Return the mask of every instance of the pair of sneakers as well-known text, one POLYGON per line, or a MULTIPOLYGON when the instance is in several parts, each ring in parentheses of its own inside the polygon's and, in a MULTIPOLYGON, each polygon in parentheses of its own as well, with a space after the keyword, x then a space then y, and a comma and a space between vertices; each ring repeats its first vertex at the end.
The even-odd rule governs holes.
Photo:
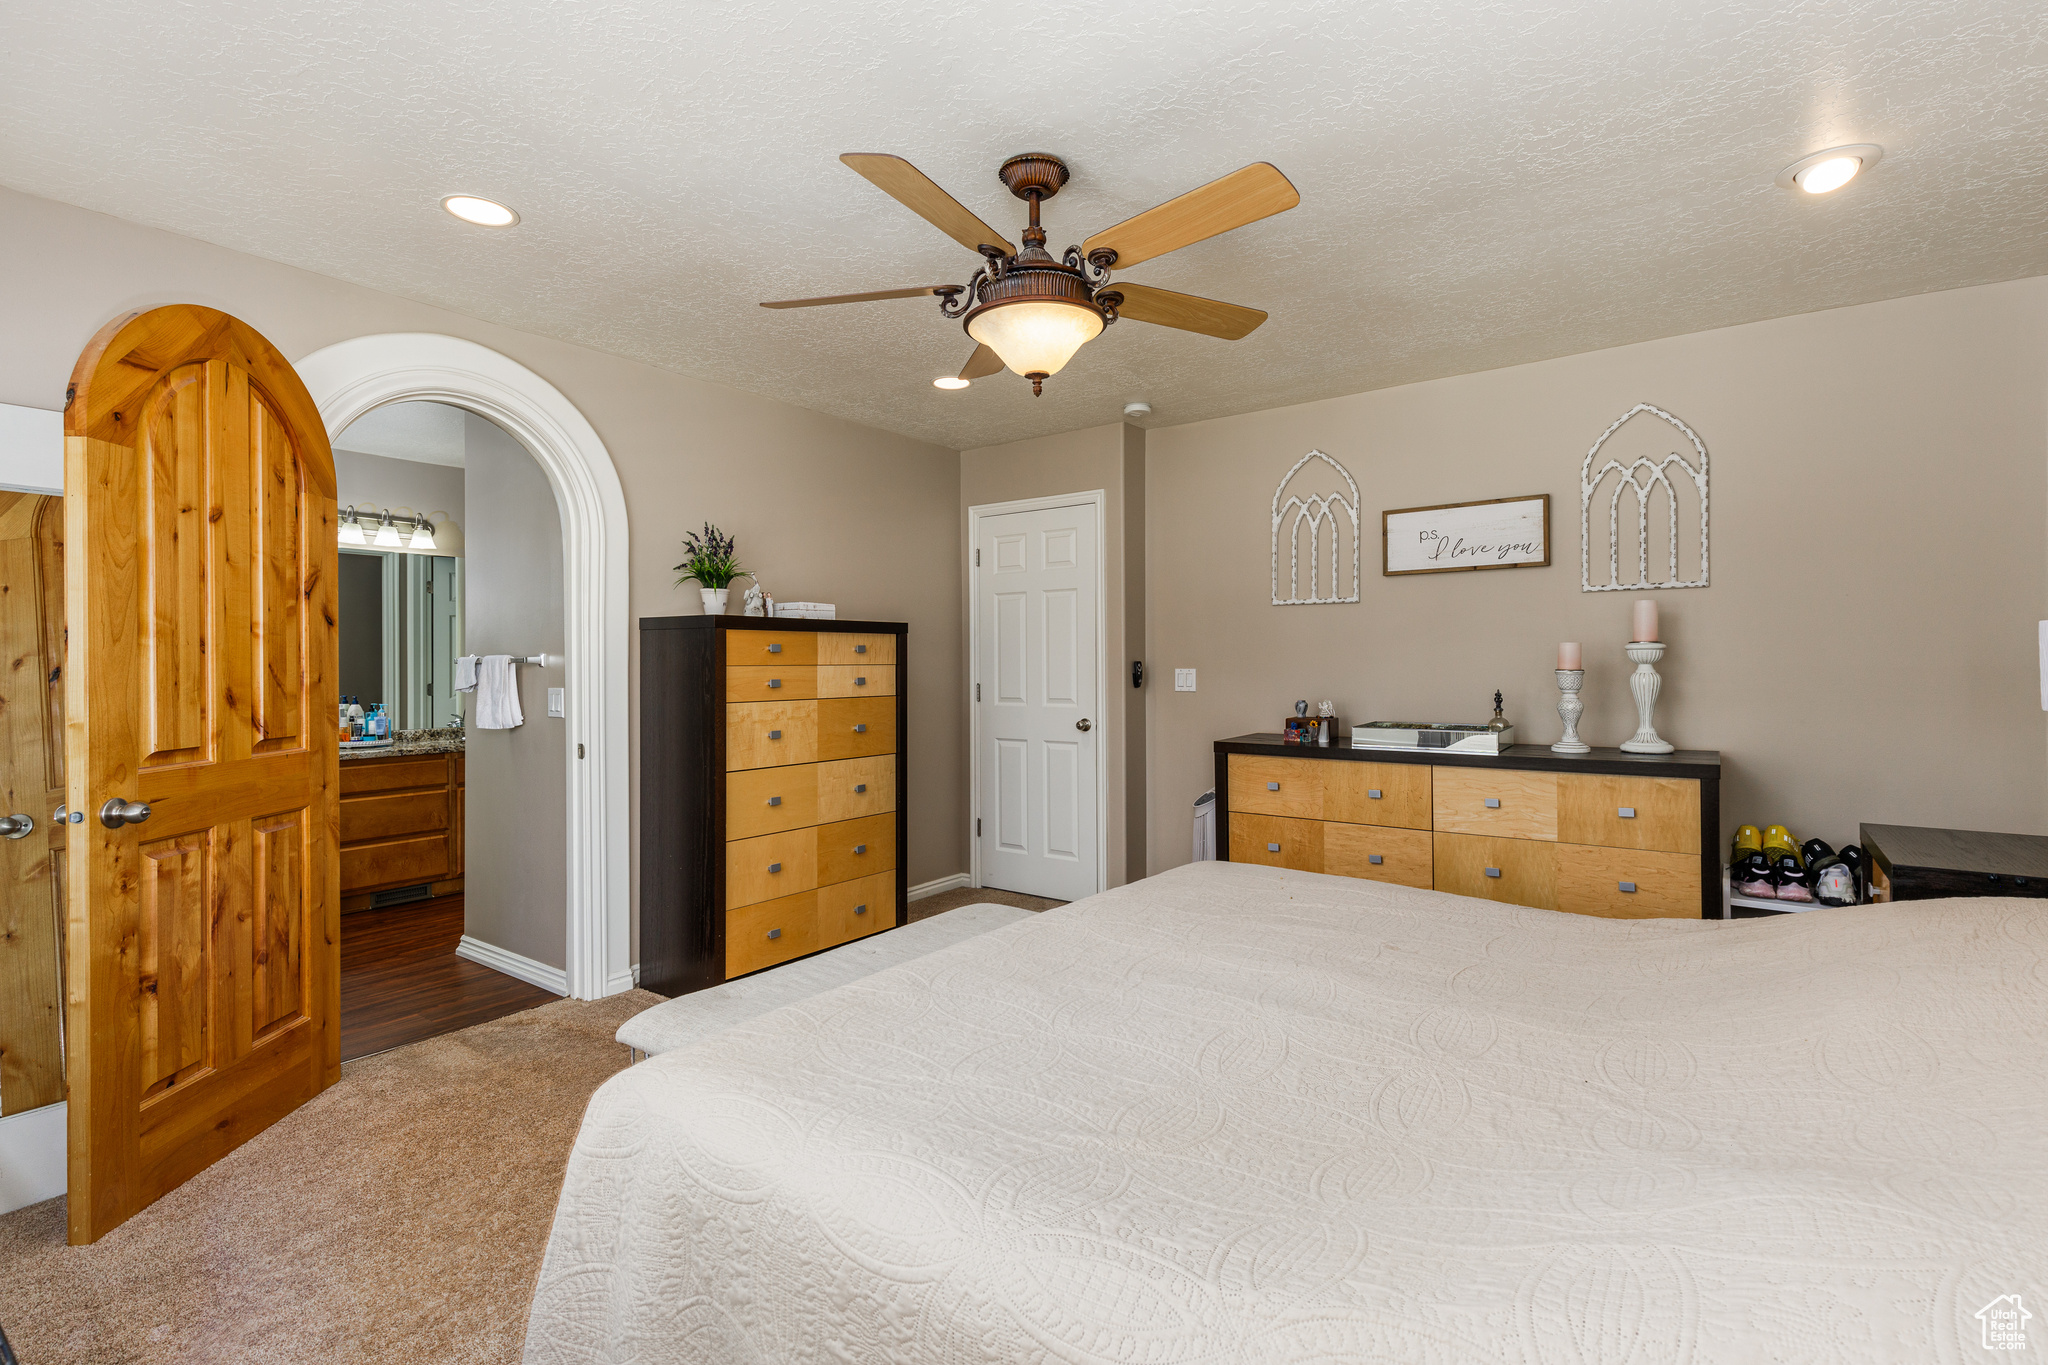
MULTIPOLYGON (((1735 837, 1731 865, 1731 882, 1734 893, 1749 898, 1811 903, 1815 898, 1808 860, 1786 826, 1774 824, 1761 831, 1753 825, 1740 826, 1735 837)), ((1817 844, 1826 847, 1820 840, 1809 840, 1808 847, 1817 844)))

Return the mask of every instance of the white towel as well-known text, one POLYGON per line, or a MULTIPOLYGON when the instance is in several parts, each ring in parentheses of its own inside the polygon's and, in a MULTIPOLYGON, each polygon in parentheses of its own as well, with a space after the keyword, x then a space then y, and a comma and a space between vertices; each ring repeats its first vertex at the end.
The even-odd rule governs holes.
POLYGON ((492 655, 482 657, 478 668, 476 717, 474 723, 476 728, 501 730, 515 728, 524 723, 518 697, 517 668, 511 655, 492 655))
POLYGON ((478 679, 478 656, 464 655, 457 658, 454 663, 454 690, 459 693, 473 692, 476 688, 478 679))

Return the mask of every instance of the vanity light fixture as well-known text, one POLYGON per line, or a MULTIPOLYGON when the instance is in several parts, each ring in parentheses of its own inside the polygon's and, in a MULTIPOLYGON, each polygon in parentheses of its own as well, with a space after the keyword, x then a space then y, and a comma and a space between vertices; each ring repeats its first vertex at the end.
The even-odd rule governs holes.
POLYGON ((351 506, 340 516, 338 538, 340 544, 351 545, 362 545, 367 542, 355 508, 351 506))
POLYGON ((397 530, 392 523, 391 514, 388 510, 383 513, 382 522, 373 542, 376 546, 390 548, 401 548, 401 543, 397 530))
POLYGON ((447 212, 461 220, 474 225, 493 228, 509 227, 520 223, 520 215, 507 206, 479 196, 457 194, 444 197, 440 204, 447 212))
POLYGON ((935 387, 944 390, 960 390, 970 387, 971 380, 955 376, 942 376, 934 379, 933 383, 935 387))
POLYGON ((1883 157, 1883 147, 1873 144, 1851 144, 1816 152, 1786 167, 1778 173, 1774 182, 1781 188, 1799 190, 1810 195, 1822 195, 1838 189, 1878 162, 1883 157))
POLYGON ((417 515, 414 520, 414 528, 410 543, 412 550, 433 550, 437 548, 430 519, 424 515, 417 515))

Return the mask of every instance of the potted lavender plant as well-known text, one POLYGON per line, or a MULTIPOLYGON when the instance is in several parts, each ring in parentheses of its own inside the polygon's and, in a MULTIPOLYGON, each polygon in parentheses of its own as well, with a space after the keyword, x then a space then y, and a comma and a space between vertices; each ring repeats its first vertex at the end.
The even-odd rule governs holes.
POLYGON ((707 521, 701 534, 688 534, 683 538, 684 560, 674 568, 679 574, 676 586, 693 581, 699 584, 706 615, 726 613, 729 587, 733 580, 750 574, 736 559, 736 540, 707 521))

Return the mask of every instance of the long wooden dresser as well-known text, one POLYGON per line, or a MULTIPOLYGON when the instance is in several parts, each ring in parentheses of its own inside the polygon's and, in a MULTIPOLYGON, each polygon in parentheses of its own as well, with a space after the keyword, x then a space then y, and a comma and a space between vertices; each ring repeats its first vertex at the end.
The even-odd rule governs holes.
POLYGON ((1601 748, 1579 758, 1554 754, 1546 746, 1518 745, 1498 757, 1359 749, 1340 739, 1330 748, 1285 745, 1278 734, 1253 734, 1215 742, 1217 843, 1222 858, 1390 882, 1529 906, 1611 917, 1722 917, 1718 752, 1686 750, 1652 758, 1601 748))
POLYGON ((716 616, 644 618, 641 623, 641 844, 640 985, 667 996, 697 990, 906 922, 907 834, 902 803, 907 780, 906 623, 716 616))

